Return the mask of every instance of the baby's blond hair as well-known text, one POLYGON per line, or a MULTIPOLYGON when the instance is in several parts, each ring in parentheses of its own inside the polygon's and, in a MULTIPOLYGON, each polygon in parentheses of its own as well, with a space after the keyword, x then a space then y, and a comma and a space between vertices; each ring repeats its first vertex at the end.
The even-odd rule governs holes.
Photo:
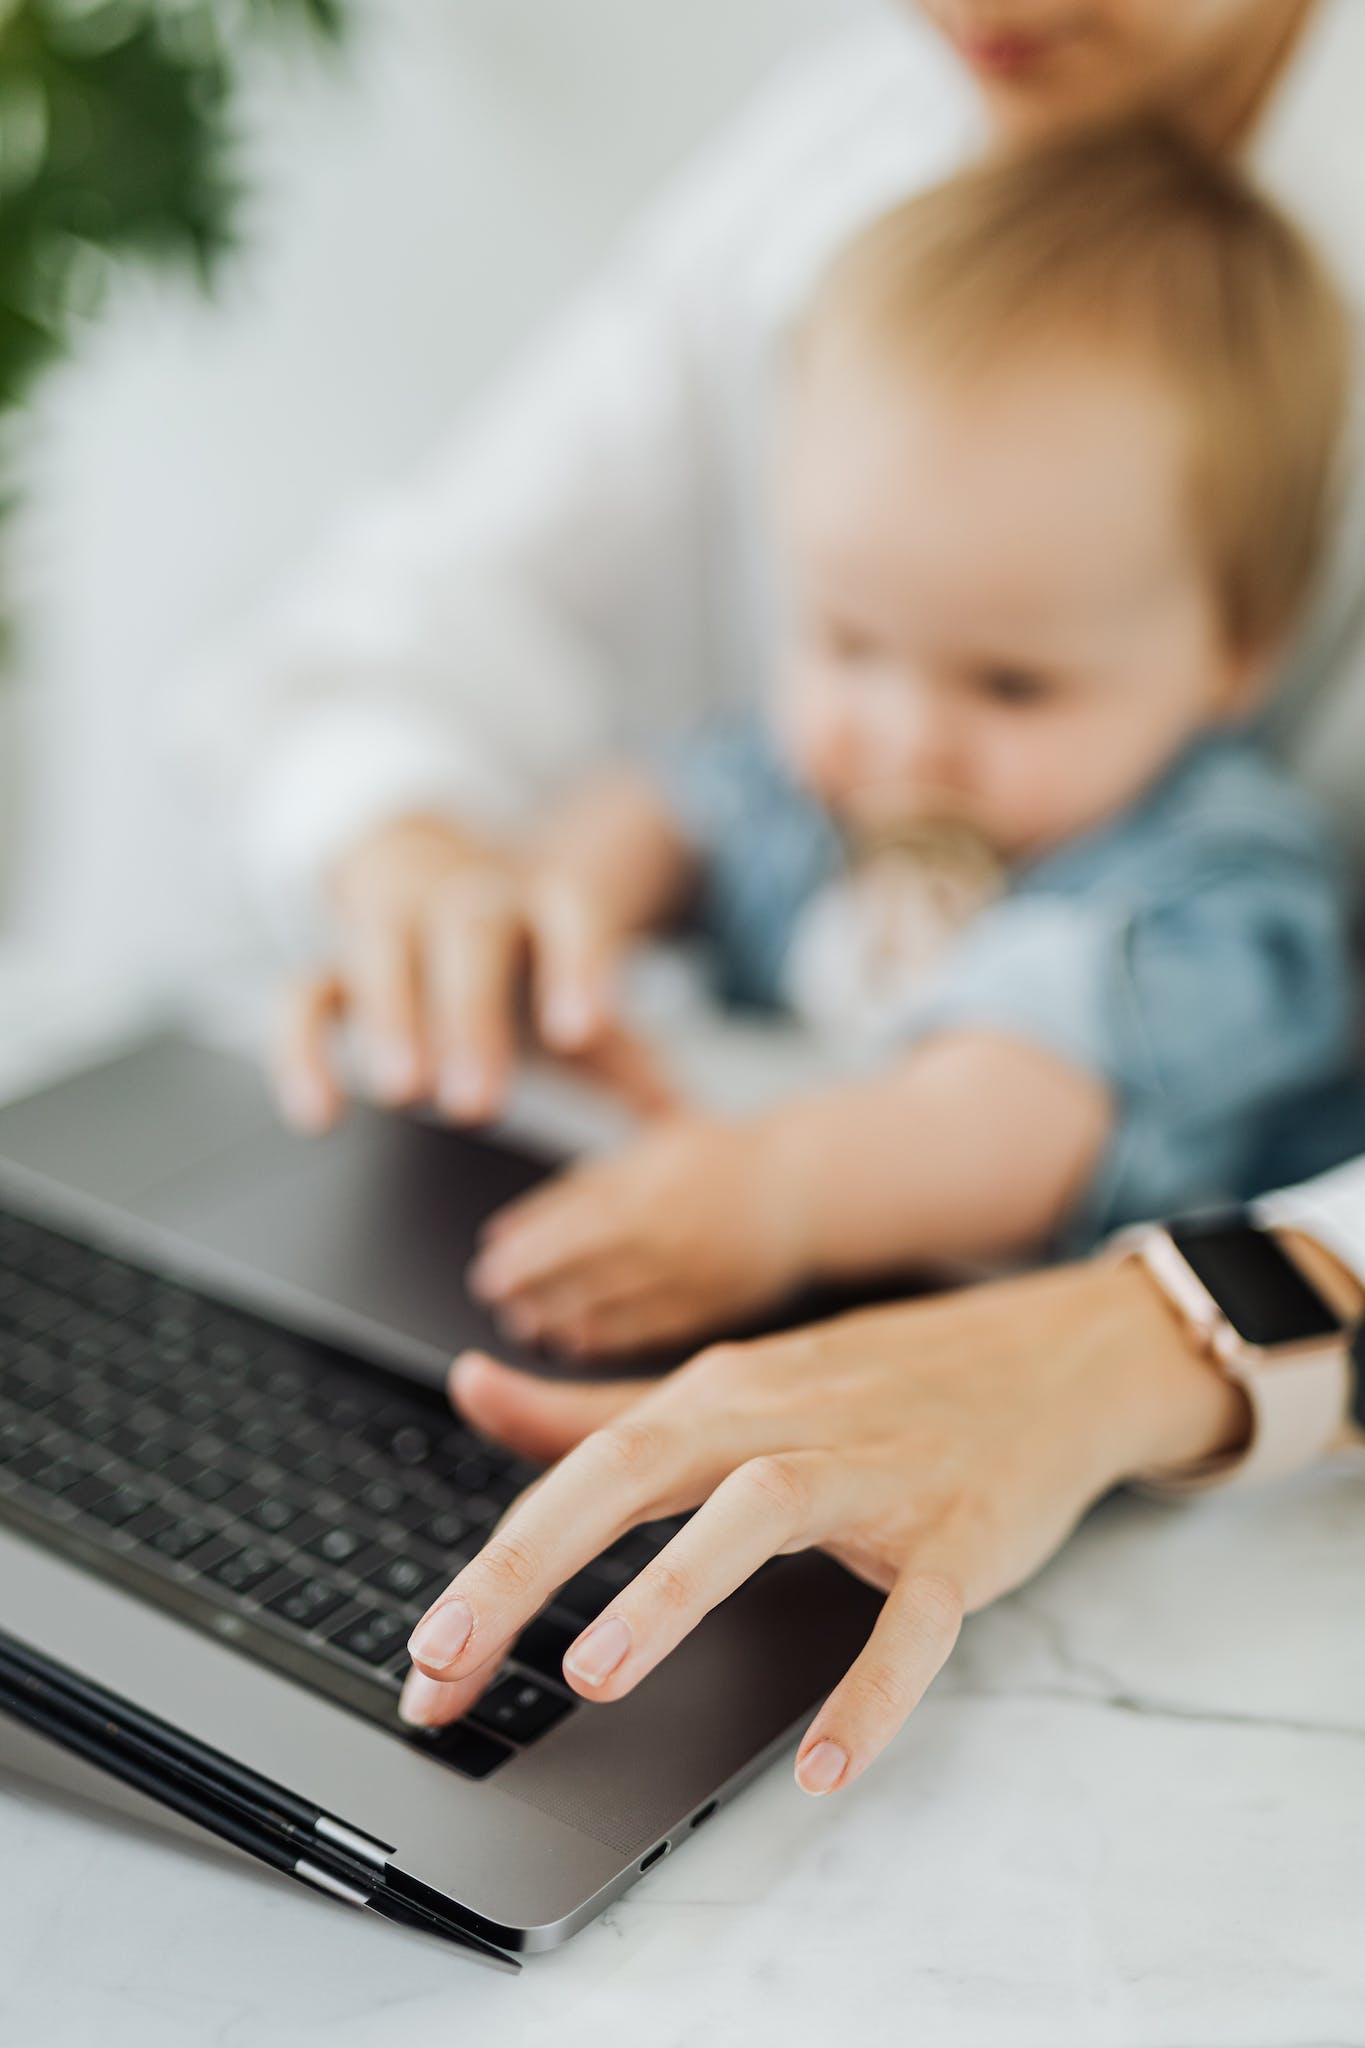
POLYGON ((1078 341, 1155 371, 1185 405, 1190 425, 1189 505, 1196 542, 1204 553, 1230 642, 1243 650, 1273 645, 1292 626, 1322 565, 1334 521, 1353 365, 1351 319, 1325 267, 1293 226, 1238 172, 1163 126, 1145 122, 993 159, 903 204, 861 233, 836 260, 818 290, 804 329, 806 336, 831 320, 880 351, 955 373, 989 372, 1018 349, 1078 341))

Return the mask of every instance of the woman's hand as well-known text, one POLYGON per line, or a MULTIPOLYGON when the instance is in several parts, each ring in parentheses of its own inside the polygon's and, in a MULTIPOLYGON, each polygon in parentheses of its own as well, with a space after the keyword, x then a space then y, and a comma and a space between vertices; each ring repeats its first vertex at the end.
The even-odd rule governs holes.
POLYGON ((546 1050, 611 1086, 648 1114, 677 1103, 647 1051, 612 1015, 611 975, 628 938, 589 889, 555 872, 551 864, 479 842, 446 820, 419 817, 389 823, 372 833, 340 861, 330 880, 340 937, 338 964, 325 972, 301 977, 289 990, 273 1063, 278 1096, 287 1119, 301 1130, 320 1131, 335 1121, 345 1100, 332 1042, 343 1022, 356 1027, 366 1079, 377 1099, 393 1107, 429 1099, 457 1123, 483 1121, 499 1113, 527 1022, 546 1050))
POLYGON ((952 1651, 962 1616, 1023 1582, 1058 1549, 1090 1503, 1134 1471, 1198 1460, 1237 1443, 1247 1424, 1241 1395, 1192 1351, 1146 1275, 1131 1261, 1066 1268, 894 1307, 869 1310, 793 1334, 711 1349, 661 1383, 587 1387, 541 1382, 474 1355, 456 1363, 451 1396, 467 1419, 528 1457, 561 1460, 513 1506, 492 1538, 417 1626, 402 1712, 413 1724, 439 1725, 463 1713, 491 1680, 520 1630, 559 1587, 634 1524, 696 1508, 684 1528, 568 1650, 565 1681, 590 1700, 619 1700, 709 1611, 772 1556, 819 1544, 888 1598, 866 1647, 806 1730, 795 1769, 804 1789, 823 1793, 853 1782, 894 1735, 952 1651))
POLYGON ((791 1291, 803 1274, 804 1250, 800 1180, 783 1174, 771 1120, 730 1121, 694 1116, 671 1119, 612 1158, 578 1166, 498 1212, 489 1222, 468 1279, 472 1293, 495 1308, 510 1334, 522 1342, 544 1342, 575 1355, 607 1355, 674 1343, 737 1323, 791 1291))

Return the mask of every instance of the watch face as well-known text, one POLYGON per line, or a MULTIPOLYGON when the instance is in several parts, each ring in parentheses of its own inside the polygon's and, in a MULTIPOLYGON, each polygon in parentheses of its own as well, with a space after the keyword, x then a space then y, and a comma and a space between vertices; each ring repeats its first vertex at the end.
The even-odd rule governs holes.
POLYGON ((1204 1227, 1195 1224, 1171 1227, 1169 1234, 1180 1253, 1237 1332, 1250 1345, 1267 1348, 1321 1340, 1343 1331, 1344 1325, 1273 1237, 1244 1224, 1204 1227))

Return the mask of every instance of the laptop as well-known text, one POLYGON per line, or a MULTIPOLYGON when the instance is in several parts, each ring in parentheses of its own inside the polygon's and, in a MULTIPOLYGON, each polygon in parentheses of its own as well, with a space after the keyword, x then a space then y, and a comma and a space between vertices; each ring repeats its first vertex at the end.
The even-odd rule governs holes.
POLYGON ((364 1872, 366 1892, 509 1956, 561 1944, 692 1833, 790 1741, 867 1637, 877 1597, 819 1554, 775 1560, 717 1610, 625 1702, 594 1706, 568 1691, 560 1668, 567 1645, 677 1526, 638 1527, 572 1580, 528 1628, 477 1709, 437 1736, 405 1730, 396 1713, 410 1628, 534 1472, 462 1428, 441 1391, 451 1354, 471 1343, 518 1357, 465 1293, 461 1278, 482 1218, 554 1169, 551 1155, 359 1106, 324 1140, 300 1140, 282 1129, 252 1064, 177 1033, 161 1033, 0 1109, 0 1629, 37 1687, 56 1677, 92 1727, 116 1711, 213 1767, 212 1781, 266 1788, 287 1813, 313 1815, 325 1887, 347 1897, 346 1871, 364 1872))

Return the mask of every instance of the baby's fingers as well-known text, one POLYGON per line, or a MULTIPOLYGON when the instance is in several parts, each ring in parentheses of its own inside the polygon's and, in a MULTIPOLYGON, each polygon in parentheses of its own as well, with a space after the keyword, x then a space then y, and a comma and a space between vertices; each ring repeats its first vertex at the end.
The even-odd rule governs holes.
POLYGON ((695 1334, 701 1324, 695 1306, 681 1306, 672 1290, 643 1275, 634 1285, 616 1292, 604 1291, 600 1299, 563 1307, 547 1325, 544 1339, 575 1357, 605 1359, 657 1352, 695 1334))
POLYGON ((620 1198, 610 1181, 586 1171, 569 1175, 549 1189, 517 1205, 518 1215, 505 1211, 495 1233, 489 1236, 468 1270, 468 1285, 478 1299, 500 1304, 563 1277, 623 1247, 630 1233, 620 1198))
POLYGON ((598 1349, 594 1332, 609 1325, 622 1310, 628 1310, 650 1282, 639 1270, 633 1254, 610 1252, 584 1259, 560 1274, 519 1290, 494 1306, 494 1314, 521 1343, 547 1343, 572 1352, 590 1352, 598 1349))

